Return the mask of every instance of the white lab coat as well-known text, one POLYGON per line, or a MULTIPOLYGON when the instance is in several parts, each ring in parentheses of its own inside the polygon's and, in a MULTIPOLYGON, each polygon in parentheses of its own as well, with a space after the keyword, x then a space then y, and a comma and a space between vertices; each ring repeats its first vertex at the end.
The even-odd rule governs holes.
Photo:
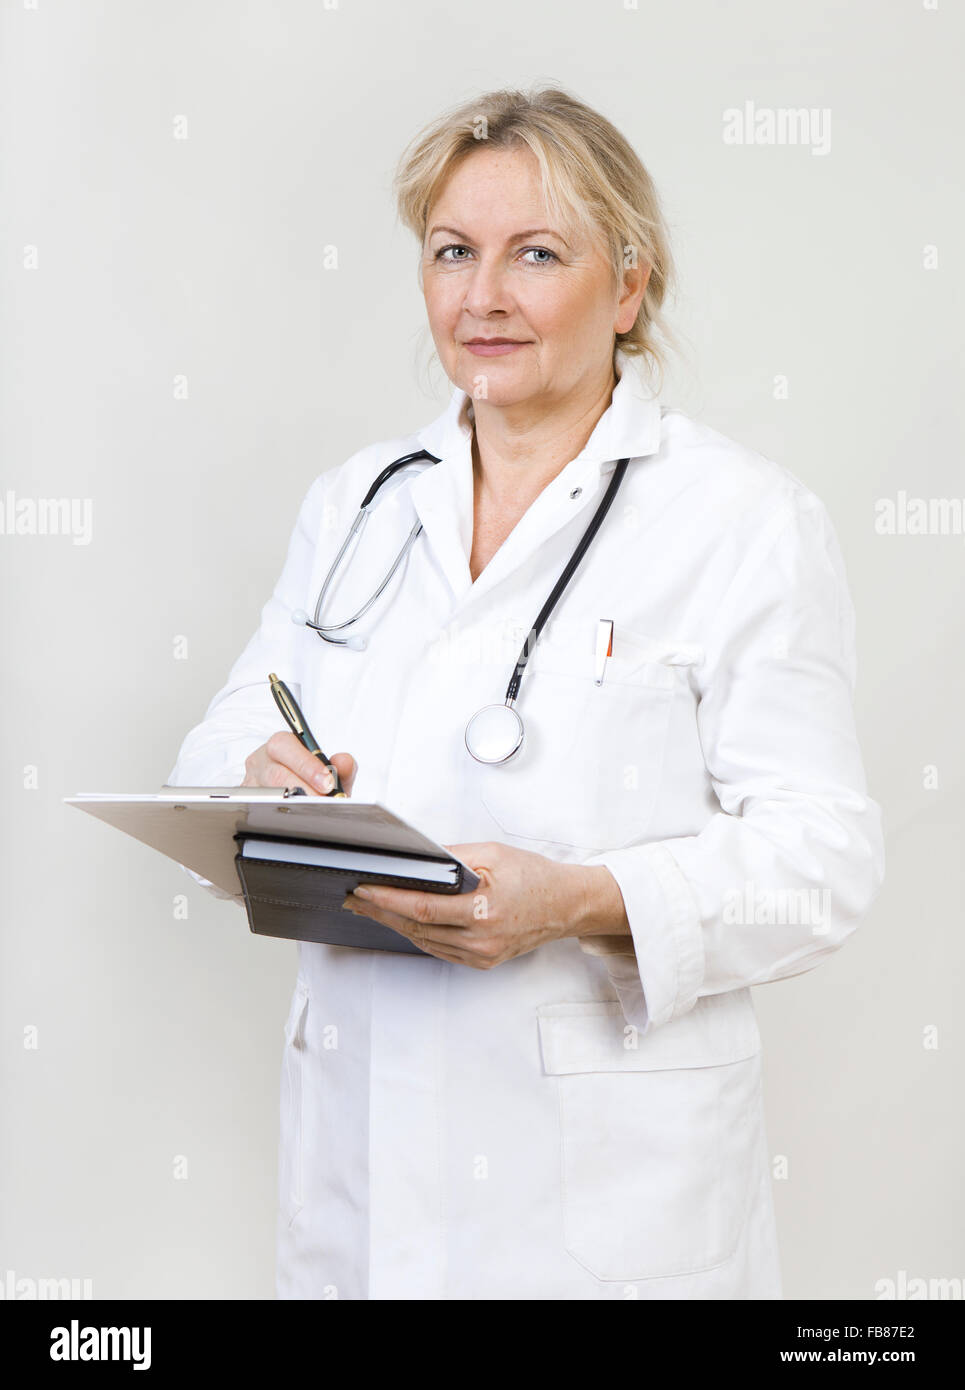
POLYGON ((563 861, 605 863, 621 887, 633 936, 552 942, 487 972, 422 957, 303 944, 285 1036, 282 1071, 277 1287, 280 1298, 436 1299, 780 1298, 780 1279, 761 1091, 760 1038, 748 986, 808 971, 849 937, 884 877, 880 809, 868 796, 853 719, 853 611, 835 533, 823 504, 786 469, 649 398, 633 361, 618 353, 619 385, 584 450, 543 490, 475 582, 471 582, 472 476, 465 393, 419 433, 370 445, 317 479, 306 494, 281 576, 254 635, 200 724, 187 736, 170 781, 184 785, 239 785, 246 756, 281 726, 265 677, 275 670, 288 681, 326 752, 349 750, 359 761, 355 798, 382 801, 445 844, 500 840, 563 861), (419 516, 424 528, 374 621, 365 621, 366 651, 335 649, 289 619, 295 608, 312 612, 321 581, 370 481, 393 458, 424 446, 443 461, 405 471, 372 514, 358 552, 331 595, 326 622, 357 610, 419 516), (526 741, 512 764, 488 767, 472 761, 463 743, 466 720, 482 704, 502 700, 521 642, 590 519, 617 458, 632 457, 616 501, 529 660, 519 700, 526 741), (601 686, 592 679, 598 619, 614 620, 614 650, 601 686))

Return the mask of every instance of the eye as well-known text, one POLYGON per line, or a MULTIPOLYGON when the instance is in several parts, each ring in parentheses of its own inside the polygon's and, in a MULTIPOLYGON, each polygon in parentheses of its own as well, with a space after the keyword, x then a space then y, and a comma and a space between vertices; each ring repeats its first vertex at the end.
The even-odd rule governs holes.
MULTIPOLYGON (((437 261, 444 260, 449 260, 449 263, 455 263, 446 256, 446 252, 455 251, 468 251, 467 247, 455 244, 451 244, 443 247, 436 251, 433 259, 437 261)), ((456 261, 461 261, 465 257, 459 257, 456 261)))
POLYGON ((533 264, 540 265, 548 265, 558 260, 557 255, 545 247, 531 247, 526 249, 522 254, 536 254, 547 257, 550 259, 533 262, 533 264))

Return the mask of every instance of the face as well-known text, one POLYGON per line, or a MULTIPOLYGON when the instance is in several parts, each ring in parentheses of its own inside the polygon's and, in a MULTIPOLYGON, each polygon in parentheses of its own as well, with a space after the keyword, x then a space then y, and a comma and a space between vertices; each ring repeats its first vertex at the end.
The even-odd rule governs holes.
POLYGON ((540 194, 537 161, 528 149, 474 151, 453 171, 430 209, 422 261, 422 285, 429 323, 439 357, 450 380, 474 398, 501 408, 524 404, 552 407, 592 381, 608 381, 615 333, 628 331, 635 319, 648 277, 647 269, 626 270, 623 285, 616 285, 601 237, 590 239, 551 222, 540 194))

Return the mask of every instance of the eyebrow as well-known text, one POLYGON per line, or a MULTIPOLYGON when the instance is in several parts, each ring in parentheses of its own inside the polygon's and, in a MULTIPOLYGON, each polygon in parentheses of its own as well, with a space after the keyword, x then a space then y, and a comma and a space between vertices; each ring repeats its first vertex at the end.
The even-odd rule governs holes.
MULTIPOLYGON (((556 238, 564 245, 570 245, 561 234, 549 228, 536 228, 517 232, 506 239, 508 243, 522 240, 539 235, 548 235, 556 238)), ((436 225, 428 233, 427 240, 438 232, 444 232, 457 237, 463 241, 469 242, 473 239, 458 229, 441 225, 436 225)))

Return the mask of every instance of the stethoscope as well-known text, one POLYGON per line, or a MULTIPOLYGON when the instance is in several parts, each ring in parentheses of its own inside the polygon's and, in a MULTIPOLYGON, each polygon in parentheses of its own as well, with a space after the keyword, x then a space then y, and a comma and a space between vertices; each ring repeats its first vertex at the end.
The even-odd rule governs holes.
MULTIPOLYGON (((526 664, 545 624, 585 554, 612 503, 628 466, 629 458, 619 460, 602 499, 570 559, 558 579, 527 635, 508 684, 504 702, 485 705, 470 717, 465 730, 465 744, 472 757, 481 763, 494 764, 506 762, 514 756, 522 744, 524 735, 523 721, 515 706, 526 664)), ((316 631, 324 641, 356 650, 365 650, 365 638, 343 634, 368 612, 384 591, 408 553, 422 529, 421 521, 416 522, 391 566, 374 592, 352 617, 335 624, 321 624, 321 609, 346 551, 363 527, 383 485, 399 470, 421 460, 436 464, 441 460, 424 449, 401 457, 382 470, 365 494, 356 517, 330 568, 319 592, 312 619, 302 610, 293 611, 292 621, 316 631)))

